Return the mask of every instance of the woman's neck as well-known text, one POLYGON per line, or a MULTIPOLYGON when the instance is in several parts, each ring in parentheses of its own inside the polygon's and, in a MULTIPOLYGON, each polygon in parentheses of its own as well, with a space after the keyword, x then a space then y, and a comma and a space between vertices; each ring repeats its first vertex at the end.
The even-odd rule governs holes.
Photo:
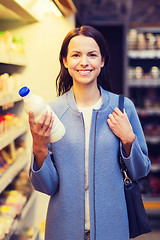
POLYGON ((78 86, 74 84, 73 87, 73 89, 75 97, 76 102, 78 106, 83 107, 89 107, 95 104, 99 99, 101 95, 97 85, 95 86, 96 85, 89 86, 91 85, 87 86, 79 86, 78 84, 78 86))

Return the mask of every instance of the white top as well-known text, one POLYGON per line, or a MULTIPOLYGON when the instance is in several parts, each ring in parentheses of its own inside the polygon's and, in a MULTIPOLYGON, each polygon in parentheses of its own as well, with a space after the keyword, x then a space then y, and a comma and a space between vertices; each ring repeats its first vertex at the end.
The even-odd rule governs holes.
POLYGON ((93 109, 99 109, 102 103, 102 98, 101 96, 97 103, 92 106, 88 107, 79 107, 78 105, 78 110, 83 113, 84 122, 85 126, 85 180, 86 178, 85 187, 85 230, 89 230, 90 228, 90 222, 89 205, 89 177, 88 179, 89 171, 88 173, 89 167, 89 148, 90 130, 91 125, 92 113, 93 109))

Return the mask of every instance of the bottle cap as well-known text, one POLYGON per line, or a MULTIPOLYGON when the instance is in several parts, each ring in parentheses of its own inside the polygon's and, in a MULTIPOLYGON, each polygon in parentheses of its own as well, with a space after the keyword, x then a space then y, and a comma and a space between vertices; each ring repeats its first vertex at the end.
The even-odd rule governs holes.
POLYGON ((22 87, 19 91, 19 95, 22 97, 24 97, 29 94, 30 90, 29 88, 25 86, 26 87, 22 87))

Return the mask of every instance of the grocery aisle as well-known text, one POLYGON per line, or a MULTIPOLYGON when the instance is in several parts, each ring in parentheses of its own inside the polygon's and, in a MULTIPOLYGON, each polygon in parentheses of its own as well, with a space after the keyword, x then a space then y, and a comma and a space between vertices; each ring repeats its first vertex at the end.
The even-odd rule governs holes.
MULTIPOLYGON (((54 80, 59 70, 59 65, 58 60, 59 50, 64 35, 75 26, 74 13, 67 17, 55 15, 51 10, 51 6, 49 10, 41 8, 42 17, 36 18, 35 12, 31 11, 31 7, 24 6, 28 1, 18 1, 10 0, 8 4, 4 1, 0 1, 0 239, 7 240, 29 239, 36 240, 40 240, 40 228, 45 218, 45 214, 47 205, 47 201, 39 195, 34 190, 30 182, 28 174, 28 169, 31 157, 32 141, 31 135, 29 131, 28 121, 28 117, 23 110, 23 100, 18 96, 19 89, 25 85, 29 87, 35 93, 43 97, 46 102, 56 98, 56 93, 54 80), (40 201, 43 201, 42 209, 40 201), (19 4, 24 2, 23 7, 19 4), (43 79, 47 80, 48 85, 43 79)), ((40 2, 47 2, 52 5, 48 0, 40 2)), ((41 1, 30 1, 36 3, 41 1)))

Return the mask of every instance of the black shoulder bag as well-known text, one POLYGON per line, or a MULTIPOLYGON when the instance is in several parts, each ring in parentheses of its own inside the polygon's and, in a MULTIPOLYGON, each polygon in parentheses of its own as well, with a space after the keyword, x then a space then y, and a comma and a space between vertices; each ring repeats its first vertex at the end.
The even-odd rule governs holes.
MULTIPOLYGON (((127 169, 125 164, 121 156, 120 151, 119 154, 119 161, 121 170, 123 174, 124 180, 124 188, 126 201, 128 216, 129 226, 129 230, 130 238, 134 238, 140 235, 151 232, 151 230, 147 215, 144 207, 142 199, 139 185, 137 181, 133 181, 128 177, 127 173, 127 169)), ((119 99, 119 108, 123 113, 124 100, 124 96, 120 94, 119 99)))

